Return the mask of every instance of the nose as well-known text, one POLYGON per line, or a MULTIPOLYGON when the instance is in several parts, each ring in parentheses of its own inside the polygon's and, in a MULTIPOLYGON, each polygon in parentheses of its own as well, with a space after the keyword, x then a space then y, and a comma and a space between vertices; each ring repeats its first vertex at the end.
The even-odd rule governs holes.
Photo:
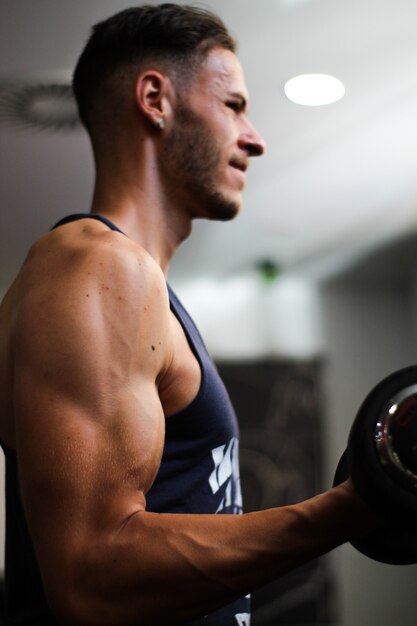
POLYGON ((262 137, 251 123, 246 118, 245 122, 245 126, 239 138, 238 143, 239 147, 246 152, 249 157, 262 156, 266 149, 266 143, 262 137))

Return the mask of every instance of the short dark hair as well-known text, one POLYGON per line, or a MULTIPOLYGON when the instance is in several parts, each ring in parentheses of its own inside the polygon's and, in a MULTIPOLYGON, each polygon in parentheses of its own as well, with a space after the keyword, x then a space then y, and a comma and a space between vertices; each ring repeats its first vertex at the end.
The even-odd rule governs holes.
POLYGON ((91 35, 77 63, 73 77, 73 88, 81 120, 88 130, 90 128, 92 104, 108 81, 123 70, 140 67, 141 62, 148 60, 164 62, 180 76, 191 74, 209 51, 218 46, 236 52, 236 43, 219 17, 207 10, 192 6, 165 3, 158 5, 143 5, 123 10, 93 26, 91 35))

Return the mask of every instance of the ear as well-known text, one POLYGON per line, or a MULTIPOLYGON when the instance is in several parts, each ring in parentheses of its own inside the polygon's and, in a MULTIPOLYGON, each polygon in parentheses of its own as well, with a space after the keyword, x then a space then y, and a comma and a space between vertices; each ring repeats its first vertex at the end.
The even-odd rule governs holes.
POLYGON ((139 110, 145 118, 149 121, 150 125, 156 128, 161 128, 161 119, 164 125, 171 109, 169 96, 171 91, 171 87, 169 78, 157 70, 147 70, 138 77, 136 83, 136 104, 139 110))

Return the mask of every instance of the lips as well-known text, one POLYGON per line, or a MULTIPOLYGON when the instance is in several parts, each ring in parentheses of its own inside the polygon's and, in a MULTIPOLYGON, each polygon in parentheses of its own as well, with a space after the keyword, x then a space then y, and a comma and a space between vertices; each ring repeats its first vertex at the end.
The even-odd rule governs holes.
POLYGON ((229 163, 232 167, 241 171, 241 172, 245 172, 247 170, 248 166, 248 162, 242 159, 232 159, 229 163))

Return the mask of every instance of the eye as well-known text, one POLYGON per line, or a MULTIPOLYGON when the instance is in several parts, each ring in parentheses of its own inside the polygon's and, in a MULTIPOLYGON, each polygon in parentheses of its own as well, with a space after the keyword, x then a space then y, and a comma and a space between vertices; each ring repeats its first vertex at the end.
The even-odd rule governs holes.
POLYGON ((227 101, 226 104, 226 106, 234 111, 234 112, 239 113, 242 111, 242 103, 238 101, 227 101))

